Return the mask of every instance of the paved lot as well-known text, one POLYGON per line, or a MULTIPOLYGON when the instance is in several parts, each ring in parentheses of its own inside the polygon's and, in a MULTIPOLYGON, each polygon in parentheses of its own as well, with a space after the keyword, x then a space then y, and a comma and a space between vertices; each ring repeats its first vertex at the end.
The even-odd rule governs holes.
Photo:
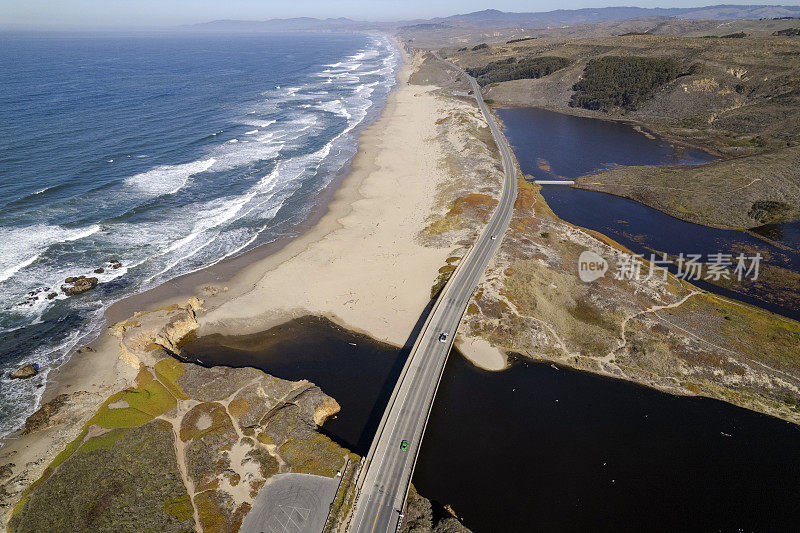
POLYGON ((335 497, 340 478, 328 478, 314 475, 289 473, 277 475, 272 482, 261 489, 253 504, 253 509, 247 514, 240 530, 243 533, 320 533, 326 521, 330 505, 335 497))

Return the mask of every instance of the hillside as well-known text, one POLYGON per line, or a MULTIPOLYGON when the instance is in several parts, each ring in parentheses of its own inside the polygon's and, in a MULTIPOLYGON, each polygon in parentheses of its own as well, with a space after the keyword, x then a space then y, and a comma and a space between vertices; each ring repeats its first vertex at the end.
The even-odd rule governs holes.
POLYGON ((693 8, 656 8, 622 7, 590 8, 567 10, 563 9, 544 12, 505 12, 493 9, 422 20, 382 21, 333 18, 300 17, 257 21, 251 20, 217 20, 188 26, 184 28, 191 31, 242 32, 333 31, 359 31, 368 30, 399 31, 403 33, 425 32, 457 29, 462 32, 467 29, 482 30, 512 28, 536 28, 557 27, 600 22, 650 18, 669 19, 704 19, 721 20, 754 19, 800 16, 800 6, 764 6, 760 5, 742 6, 725 4, 693 8))
POLYGON ((581 116, 625 121, 679 144, 701 148, 720 156, 722 160, 697 168, 679 167, 613 171, 597 174, 576 185, 632 198, 682 219, 720 227, 755 227, 764 223, 796 220, 800 215, 795 207, 800 201, 800 176, 793 147, 800 145, 800 37, 772 34, 797 25, 797 20, 746 21, 746 32, 736 22, 714 28, 719 37, 711 36, 707 21, 680 25, 703 36, 677 36, 638 34, 583 38, 543 37, 483 46, 445 48, 441 52, 455 63, 477 74, 497 71, 497 66, 524 64, 547 59, 567 65, 541 76, 494 77, 484 87, 484 96, 496 105, 539 107, 581 116), (750 207, 776 201, 791 206, 764 217, 750 207), (679 187, 659 189, 658 195, 646 187, 647 181, 680 183, 679 187), (757 179, 762 182, 738 196, 724 193, 757 179), (726 187, 726 177, 733 181, 726 187))

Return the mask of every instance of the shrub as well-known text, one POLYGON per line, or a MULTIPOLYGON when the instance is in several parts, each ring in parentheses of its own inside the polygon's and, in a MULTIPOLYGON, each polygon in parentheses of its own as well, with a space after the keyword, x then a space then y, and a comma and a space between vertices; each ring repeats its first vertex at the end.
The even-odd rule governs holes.
POLYGON ((743 32, 740 32, 736 33, 728 34, 720 36, 714 35, 706 35, 701 38, 710 39, 722 38, 724 39, 739 38, 743 38, 747 36, 747 34, 743 32))
POLYGON ((787 29, 775 31, 773 34, 775 36, 800 36, 800 28, 787 28, 787 29))
POLYGON ((784 202, 767 200, 758 200, 753 203, 748 213, 749 217, 762 224, 766 224, 783 220, 792 210, 792 206, 784 202))
POLYGON ((568 65, 570 62, 567 58, 552 56, 531 57, 518 61, 514 57, 492 62, 482 67, 466 70, 469 74, 475 77, 481 86, 493 83, 519 79, 536 79, 550 74, 568 65))
POLYGON ((485 43, 480 43, 482 44, 477 45, 472 48, 472 51, 478 51, 484 49, 488 49, 489 47, 489 45, 485 43))
POLYGON ((629 57, 607 56, 589 61, 585 69, 583 78, 573 86, 574 93, 570 102, 570 106, 596 110, 607 110, 614 107, 619 107, 630 110, 636 109, 640 103, 650 98, 658 88, 680 76, 685 74, 679 63, 671 59, 651 58, 633 56, 629 57))

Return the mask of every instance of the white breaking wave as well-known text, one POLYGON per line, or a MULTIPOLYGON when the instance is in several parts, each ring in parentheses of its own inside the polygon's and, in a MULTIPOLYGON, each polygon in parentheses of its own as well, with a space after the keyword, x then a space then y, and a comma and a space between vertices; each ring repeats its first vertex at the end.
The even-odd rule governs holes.
POLYGON ((9 279, 21 270, 35 262, 48 247, 59 243, 75 241, 92 235, 101 229, 98 225, 75 229, 67 229, 59 226, 41 225, 34 225, 21 228, 0 227, 0 283, 9 279))
POLYGON ((349 119, 353 116, 351 114, 344 106, 342 100, 336 100, 324 102, 315 107, 325 111, 343 116, 349 119))
MULTIPOLYGON (((394 82, 393 71, 397 63, 397 50, 388 39, 372 37, 370 48, 326 66, 327 72, 310 72, 301 79, 286 80, 287 87, 276 86, 263 92, 257 101, 244 102, 235 122, 255 128, 245 133, 250 141, 230 139, 231 135, 218 130, 207 152, 196 161, 174 165, 162 165, 124 179, 121 194, 131 197, 133 205, 141 205, 141 199, 176 193, 187 186, 192 176, 209 171, 195 179, 219 184, 226 196, 211 199, 198 193, 200 199, 181 206, 178 201, 195 197, 184 193, 164 208, 147 212, 147 216, 112 220, 101 231, 97 225, 69 231, 57 226, 40 226, 27 235, 0 235, 0 283, 13 277, 22 292, 48 284, 56 288, 66 275, 88 274, 103 262, 104 250, 116 250, 125 266, 97 275, 103 283, 115 278, 129 279, 136 290, 144 290, 170 278, 214 264, 257 244, 280 236, 279 231, 305 216, 311 210, 310 194, 324 189, 357 151, 351 132, 366 120, 376 94, 385 95, 377 86, 382 84, 388 89, 394 82), (96 255, 84 254, 83 264, 48 264, 47 248, 53 244, 97 234, 74 248, 83 255, 85 247, 96 255), (271 164, 272 171, 263 171, 255 182, 252 172, 271 164), (330 113, 346 117, 347 124, 330 113)), ((90 328, 102 323, 102 311, 111 303, 98 300, 115 286, 109 283, 104 291, 92 291, 69 305, 89 304, 99 312, 93 326, 78 328, 64 342, 53 342, 29 358, 44 368, 36 380, 46 379, 47 372, 61 361, 90 328)), ((29 405, 18 415, 21 421, 35 407, 40 393, 31 380, 18 400, 29 405)), ((39 314, 61 297, 51 301, 43 294, 29 310, 39 314)), ((0 432, 11 428, 4 424, 0 432)))
POLYGON ((126 184, 151 194, 157 195, 174 194, 184 187, 191 176, 209 170, 216 162, 215 158, 211 158, 178 165, 161 165, 143 173, 137 174, 125 179, 126 184))

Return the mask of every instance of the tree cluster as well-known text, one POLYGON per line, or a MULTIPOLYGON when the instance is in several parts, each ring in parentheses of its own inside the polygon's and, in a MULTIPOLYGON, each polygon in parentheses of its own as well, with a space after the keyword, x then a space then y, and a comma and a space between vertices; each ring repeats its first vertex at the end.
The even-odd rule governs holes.
POLYGON ((678 77, 686 74, 680 63, 671 59, 653 58, 632 56, 628 57, 607 56, 601 58, 590 60, 585 68, 583 76, 573 87, 574 92, 570 102, 570 106, 596 110, 607 110, 616 107, 632 110, 636 109, 640 103, 651 97, 658 88, 678 77))
POLYGON ((570 62, 567 58, 552 56, 541 56, 518 60, 514 57, 492 62, 482 67, 466 70, 469 74, 476 78, 479 84, 483 85, 519 79, 534 79, 546 76, 568 65, 570 62))

